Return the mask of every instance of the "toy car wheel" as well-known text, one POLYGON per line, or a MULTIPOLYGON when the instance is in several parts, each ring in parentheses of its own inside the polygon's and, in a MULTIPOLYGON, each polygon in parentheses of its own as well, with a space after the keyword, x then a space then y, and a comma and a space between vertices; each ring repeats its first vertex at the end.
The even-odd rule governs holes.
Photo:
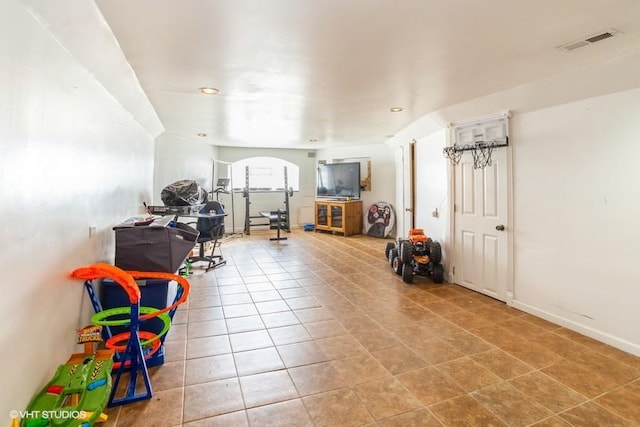
POLYGON ((434 265, 440 264, 440 263, 442 259, 442 254, 441 245, 437 242, 432 241, 429 246, 430 258, 430 262, 434 265))
POLYGON ((425 244, 426 250, 426 255, 429 256, 430 254, 431 243, 434 241, 429 237, 428 237, 425 244))
POLYGON ((413 244, 409 241, 402 241, 400 246, 399 249, 399 255, 402 262, 406 264, 412 262, 413 256, 413 244))
POLYGON ((395 248, 395 244, 392 242, 387 242, 385 248, 385 256, 388 260, 390 255, 391 250, 395 248))
POLYGON ((393 266, 393 260, 398 257, 398 250, 394 247, 389 253, 388 260, 390 265, 393 266))
POLYGON ((404 264, 402 268, 402 278, 404 282, 409 284, 413 283, 413 275, 414 277, 412 265, 408 264, 404 264))
POLYGON ((403 264, 401 260, 397 256, 393 258, 392 265, 394 271, 397 275, 401 275, 402 273, 403 268, 403 264))
POLYGON ((434 283, 438 283, 439 284, 443 282, 444 278, 444 269, 442 265, 443 264, 438 264, 434 266, 433 265, 432 275, 432 279, 434 283))

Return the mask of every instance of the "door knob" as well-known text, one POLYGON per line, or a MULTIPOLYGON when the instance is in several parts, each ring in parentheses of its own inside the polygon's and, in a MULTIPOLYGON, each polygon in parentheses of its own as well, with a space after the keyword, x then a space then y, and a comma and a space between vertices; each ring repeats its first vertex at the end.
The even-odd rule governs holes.
POLYGON ((496 226, 495 229, 499 231, 503 231, 505 230, 505 226, 502 224, 500 224, 496 226))

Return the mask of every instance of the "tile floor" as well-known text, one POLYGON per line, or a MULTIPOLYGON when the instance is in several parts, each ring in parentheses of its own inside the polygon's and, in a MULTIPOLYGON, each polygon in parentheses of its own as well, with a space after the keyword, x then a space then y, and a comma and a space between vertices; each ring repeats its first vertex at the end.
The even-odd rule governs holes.
POLYGON ((333 426, 617 426, 640 425, 640 359, 461 287, 449 284, 436 285, 421 277, 409 286, 393 273, 384 256, 384 240, 358 236, 346 238, 323 233, 293 231, 284 242, 269 242, 272 232, 252 231, 252 235, 230 239, 222 245, 228 265, 205 273, 197 268, 191 279, 192 290, 189 302, 179 309, 165 343, 166 363, 151 369, 153 399, 108 410, 108 426, 333 426))

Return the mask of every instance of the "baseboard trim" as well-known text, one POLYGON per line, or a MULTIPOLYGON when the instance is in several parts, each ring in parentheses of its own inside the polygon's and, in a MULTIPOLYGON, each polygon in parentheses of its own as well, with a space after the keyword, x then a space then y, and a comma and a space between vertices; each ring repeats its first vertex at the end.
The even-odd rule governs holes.
POLYGON ((508 304, 515 308, 544 319, 594 339, 612 346, 621 350, 632 354, 636 356, 640 356, 640 345, 628 341, 623 339, 592 328, 586 326, 568 319, 540 309, 517 300, 518 299, 514 299, 508 304))

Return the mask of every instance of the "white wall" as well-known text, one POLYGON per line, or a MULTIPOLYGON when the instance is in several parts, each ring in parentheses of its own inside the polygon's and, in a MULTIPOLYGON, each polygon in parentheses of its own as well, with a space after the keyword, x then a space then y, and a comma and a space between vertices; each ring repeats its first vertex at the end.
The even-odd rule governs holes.
MULTIPOLYGON (((395 178, 394 149, 386 144, 371 144, 369 145, 360 145, 345 147, 338 147, 322 149, 318 150, 317 157, 317 161, 324 160, 330 163, 338 159, 348 161, 348 159, 370 158, 371 162, 371 191, 362 191, 361 196, 363 203, 363 215, 366 215, 368 207, 376 202, 383 201, 392 204, 397 217, 403 213, 398 211, 396 204, 395 178)), ((364 178, 366 170, 361 170, 361 178, 364 178)), ((314 196, 315 194, 315 175, 314 177, 314 196)))
POLYGON ((640 88, 550 108, 514 117, 512 129, 513 140, 515 245, 514 260, 515 305, 634 352, 640 355, 640 311, 636 305, 640 298, 638 259, 640 235, 640 143, 640 88))
MULTIPOLYGON (((276 149, 254 148, 235 148, 219 146, 218 151, 218 160, 232 163, 249 157, 270 157, 279 158, 291 162, 299 167, 299 190, 289 199, 290 209, 290 223, 292 227, 301 226, 306 223, 314 223, 314 217, 313 213, 315 196, 316 157, 310 157, 309 153, 316 153, 312 150, 276 149)), ((259 211, 269 211, 284 207, 285 196, 283 192, 271 192, 267 193, 250 193, 250 199, 251 203, 249 213, 253 216, 257 216, 259 211)), ((234 194, 235 232, 242 232, 244 228, 244 223, 246 208, 246 201, 241 194, 234 194)), ((221 198, 228 213, 231 204, 230 195, 223 195, 221 198)), ((230 229, 232 220, 228 217, 225 221, 225 226, 230 229)), ((266 222, 257 219, 252 222, 256 224, 266 222)), ((234 183, 235 187, 244 186, 244 183, 234 183)))
POLYGON ((212 190, 213 161, 216 157, 217 148, 209 144, 206 144, 169 134, 165 133, 156 138, 154 177, 152 204, 162 206, 161 192, 164 187, 174 182, 185 179, 191 179, 196 181, 208 191, 212 190))
MULTIPOLYGON (((87 52, 103 52, 112 60, 111 76, 120 85, 129 87, 128 94, 140 90, 126 62, 114 55, 115 40, 105 36, 99 13, 92 2, 76 2, 72 16, 60 8, 56 16, 45 4, 28 8, 16 0, 5 0, 0 7, 0 145, 0 197, 4 202, 0 214, 0 270, 3 274, 2 319, 0 323, 0 424, 9 425, 9 409, 24 410, 30 399, 49 379, 58 365, 64 363, 77 350, 75 329, 89 323, 90 304, 81 282, 68 278, 73 269, 97 261, 113 261, 114 251, 113 226, 127 217, 142 213, 142 201, 151 195, 153 159, 153 131, 162 127, 153 115, 142 114, 152 125, 142 125, 117 96, 107 90, 108 85, 88 69, 93 58, 84 55, 77 37, 88 43, 87 52), (91 31, 74 34, 66 31, 75 24, 91 31), (63 28, 46 19, 53 16, 64 22, 63 28), (89 238, 89 225, 96 225, 97 236, 89 238)), ((150 105, 139 105, 138 111, 149 111, 150 105)), ((147 98, 141 95, 132 105, 147 98)))
POLYGON ((411 139, 416 138, 419 169, 417 217, 445 239, 445 251, 451 249, 446 233, 451 227, 451 212, 437 221, 428 217, 447 195, 441 183, 448 182, 451 167, 443 168, 440 135, 449 123, 480 118, 511 110, 513 114, 510 133, 513 158, 514 276, 514 306, 640 356, 640 313, 635 304, 640 298, 637 269, 637 242, 640 238, 640 168, 636 165, 640 152, 640 88, 640 52, 569 73, 449 107, 425 116, 397 134, 388 145, 405 148, 411 139))
POLYGON ((416 209, 415 216, 415 228, 424 228, 425 234, 441 244, 443 251, 443 265, 448 266, 449 251, 453 249, 452 243, 453 237, 449 232, 450 199, 449 195, 448 164, 442 153, 443 148, 448 144, 448 137, 446 128, 441 130, 416 141, 415 153, 416 159, 416 188, 415 205, 416 209), (437 209, 437 217, 433 216, 437 209))

